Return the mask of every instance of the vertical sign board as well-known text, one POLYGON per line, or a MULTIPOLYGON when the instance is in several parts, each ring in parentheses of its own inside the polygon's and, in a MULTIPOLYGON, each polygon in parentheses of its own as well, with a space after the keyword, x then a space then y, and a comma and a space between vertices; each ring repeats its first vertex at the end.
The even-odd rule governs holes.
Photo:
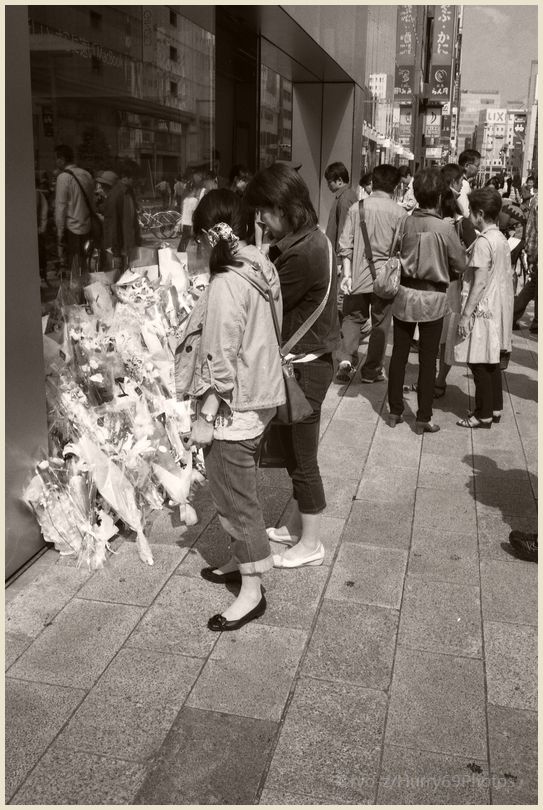
POLYGON ((396 63, 395 71, 394 100, 399 102, 412 103, 415 91, 415 61, 417 33, 416 29, 417 15, 417 6, 399 5, 397 11, 396 63))
POLYGON ((452 78, 452 64, 454 49, 455 7, 451 5, 434 6, 434 20, 430 74, 430 98, 446 101, 450 101, 452 78))
POLYGON ((514 134, 523 141, 525 140, 526 124, 527 118, 526 114, 514 114, 514 134))

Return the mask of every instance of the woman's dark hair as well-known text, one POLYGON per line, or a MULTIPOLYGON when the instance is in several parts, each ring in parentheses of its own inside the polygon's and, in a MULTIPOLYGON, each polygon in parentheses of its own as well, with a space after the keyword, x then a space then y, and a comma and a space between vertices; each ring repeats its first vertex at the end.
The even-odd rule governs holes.
POLYGON ((408 176, 411 176, 412 174, 411 168, 407 165, 403 165, 399 167, 400 177, 400 178, 404 178, 408 176))
POLYGON ((461 210, 458 205, 456 198, 451 188, 447 188, 442 194, 440 207, 442 217, 455 217, 461 210))
POLYGON ((495 221, 497 219, 502 207, 502 199, 497 189, 493 185, 489 185, 482 188, 472 191, 468 196, 469 205, 472 212, 482 210, 485 220, 495 221))
POLYGON ((446 185, 450 187, 451 183, 460 180, 463 176, 463 171, 459 164, 451 163, 446 165, 441 168, 441 172, 446 185))
POLYGON ((229 182, 231 185, 237 180, 248 180, 250 177, 250 172, 246 165, 242 164, 237 164, 232 167, 229 177, 229 182))
MULTIPOLYGON (((226 223, 240 240, 245 240, 247 235, 247 212, 238 195, 229 189, 212 189, 204 196, 196 208, 193 215, 193 230, 196 237, 220 222, 226 223)), ((234 258, 230 244, 225 240, 220 240, 211 250, 209 266, 211 274, 225 271, 228 266, 240 267, 242 263, 234 258)))
POLYGON ((390 164, 380 164, 373 169, 372 176, 372 185, 373 191, 383 191, 389 194, 393 194, 397 185, 400 181, 401 174, 398 168, 390 164))
POLYGON ((439 204, 440 199, 447 189, 441 170, 437 168, 432 167, 421 170, 415 175, 413 185, 413 190, 415 198, 422 209, 435 209, 439 204))
POLYGON ((328 182, 340 180, 347 184, 349 183, 349 174, 347 169, 343 163, 339 162, 334 162, 327 167, 324 173, 325 178, 328 182))
POLYGON ((275 163, 269 167, 258 172, 250 182, 246 190, 244 199, 246 204, 252 208, 267 207, 276 207, 282 210, 292 232, 296 232, 304 227, 316 225, 318 220, 316 212, 310 199, 308 188, 298 172, 283 164, 275 163))
POLYGON ((361 176, 359 183, 359 185, 363 187, 372 183, 372 173, 370 172, 365 174, 361 176))

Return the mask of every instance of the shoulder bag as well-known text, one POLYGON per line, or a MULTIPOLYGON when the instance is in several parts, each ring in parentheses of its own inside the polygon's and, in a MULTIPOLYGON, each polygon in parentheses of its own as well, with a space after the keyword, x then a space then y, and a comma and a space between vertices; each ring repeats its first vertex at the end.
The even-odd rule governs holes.
POLYGON ((401 264, 399 254, 399 249, 401 245, 401 238, 397 246, 399 232, 404 220, 400 220, 397 225, 394 234, 389 256, 387 260, 377 272, 375 266, 364 214, 363 201, 359 201, 360 226, 364 242, 365 249, 365 253, 373 280, 373 291, 377 296, 386 300, 393 299, 396 295, 400 286, 401 270, 401 264))
POLYGON ((80 190, 89 211, 91 225, 90 238, 95 245, 100 245, 103 237, 103 225, 101 220, 97 214, 96 214, 91 206, 85 190, 77 177, 72 171, 65 169, 64 172, 69 174, 76 182, 80 190))

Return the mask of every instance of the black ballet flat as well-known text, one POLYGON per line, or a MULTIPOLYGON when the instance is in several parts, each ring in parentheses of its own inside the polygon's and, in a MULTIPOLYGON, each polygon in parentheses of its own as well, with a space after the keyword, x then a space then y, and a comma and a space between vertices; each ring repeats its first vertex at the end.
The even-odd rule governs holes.
POLYGON ((263 594, 261 599, 257 606, 239 619, 230 621, 220 614, 216 614, 209 619, 208 626, 210 630, 219 632, 226 631, 233 631, 239 629, 243 626, 251 621, 260 617, 264 614, 267 606, 266 600, 263 594))
POLYGON ((214 569, 211 567, 206 567, 200 570, 200 574, 205 580, 217 584, 221 584, 234 583, 241 584, 241 575, 239 571, 234 571, 222 574, 215 573, 214 569))

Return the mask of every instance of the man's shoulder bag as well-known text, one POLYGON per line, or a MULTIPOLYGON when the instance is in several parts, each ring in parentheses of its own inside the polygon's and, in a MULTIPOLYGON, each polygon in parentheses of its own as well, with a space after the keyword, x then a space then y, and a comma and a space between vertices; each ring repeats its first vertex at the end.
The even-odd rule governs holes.
POLYGON ((90 221, 91 225, 90 236, 91 241, 97 246, 101 245, 103 234, 103 225, 99 216, 94 212, 86 193, 81 183, 74 172, 73 172, 68 169, 63 170, 70 175, 76 182, 79 188, 89 211, 90 221))
POLYGON ((365 249, 365 253, 373 280, 373 291, 377 296, 386 300, 393 299, 396 295, 400 286, 401 270, 401 264, 399 256, 399 249, 401 245, 401 237, 398 243, 399 233, 405 218, 399 221, 395 230, 390 251, 389 258, 377 271, 375 266, 364 213, 363 200, 359 202, 360 223, 365 249))

